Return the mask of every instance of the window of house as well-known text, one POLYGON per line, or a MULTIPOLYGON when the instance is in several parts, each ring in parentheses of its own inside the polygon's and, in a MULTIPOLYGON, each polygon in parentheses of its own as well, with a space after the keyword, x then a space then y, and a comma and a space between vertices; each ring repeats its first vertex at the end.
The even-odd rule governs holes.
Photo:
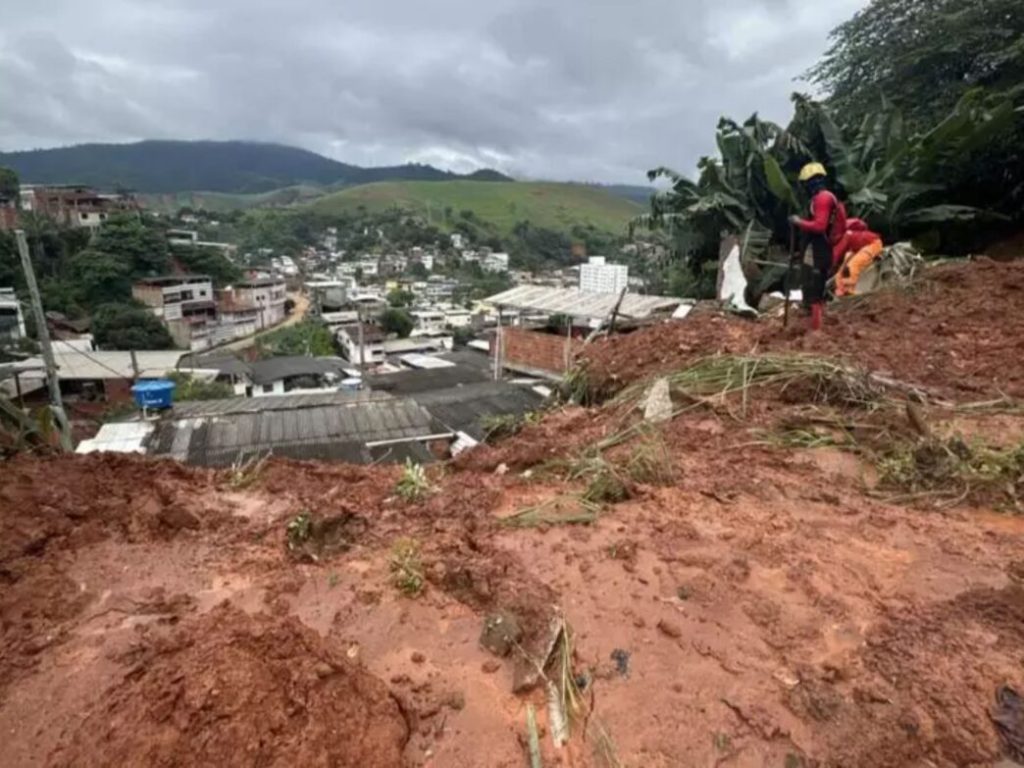
POLYGON ((274 390, 274 385, 272 384, 266 384, 262 385, 262 391, 265 393, 272 393, 274 390))

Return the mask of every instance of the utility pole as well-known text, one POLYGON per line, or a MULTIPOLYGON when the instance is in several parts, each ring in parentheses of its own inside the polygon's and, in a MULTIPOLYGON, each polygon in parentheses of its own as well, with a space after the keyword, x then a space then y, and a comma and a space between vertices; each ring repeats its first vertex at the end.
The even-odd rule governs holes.
POLYGON ((357 309, 359 354, 360 358, 360 367, 361 371, 365 372, 365 350, 364 333, 363 318, 361 309, 357 309))
POLYGON ((502 310, 501 305, 498 308, 498 320, 495 337, 494 362, 493 377, 495 381, 501 381, 503 363, 502 362, 502 327, 503 323, 502 310))
POLYGON ((64 451, 69 452, 73 449, 68 420, 63 407, 56 364, 44 312, 24 230, 18 229, 15 233, 18 248, 29 291, 33 311, 36 322, 38 339, 41 347, 45 365, 52 410, 59 430, 61 446, 64 451))

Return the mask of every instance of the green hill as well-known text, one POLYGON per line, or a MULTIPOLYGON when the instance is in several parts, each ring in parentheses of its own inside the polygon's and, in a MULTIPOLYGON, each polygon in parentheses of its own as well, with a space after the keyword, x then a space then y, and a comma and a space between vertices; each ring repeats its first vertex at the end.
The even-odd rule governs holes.
POLYGON ((465 211, 470 211, 477 219, 490 224, 500 233, 507 235, 519 221, 529 221, 532 226, 567 232, 577 225, 590 225, 605 232, 621 234, 630 220, 645 210, 640 205, 601 189, 578 184, 545 182, 519 182, 459 181, 413 182, 372 183, 349 188, 319 198, 308 205, 315 212, 330 214, 356 211, 361 205, 373 213, 397 207, 420 216, 429 223, 449 229, 465 211))
POLYGON ((96 186, 105 189, 124 188, 143 193, 173 193, 197 190, 235 194, 268 192, 284 187, 309 184, 324 186, 398 180, 437 181, 464 179, 473 180, 510 180, 495 171, 483 170, 467 175, 460 175, 425 165, 411 164, 391 167, 365 168, 339 162, 306 150, 277 144, 239 141, 187 141, 150 140, 126 144, 88 144, 37 150, 0 153, 0 166, 12 168, 24 183, 57 184, 69 183, 96 186))
POLYGON ((137 196, 147 209, 170 215, 185 207, 219 213, 256 208, 275 207, 284 207, 308 202, 329 193, 332 189, 315 185, 296 185, 261 193, 249 194, 236 194, 220 192, 181 192, 161 194, 141 194, 137 196))

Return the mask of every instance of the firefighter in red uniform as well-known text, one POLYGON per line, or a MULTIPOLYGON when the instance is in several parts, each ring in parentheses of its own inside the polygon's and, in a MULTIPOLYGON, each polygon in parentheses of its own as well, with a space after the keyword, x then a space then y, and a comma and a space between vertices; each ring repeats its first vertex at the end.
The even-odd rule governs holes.
POLYGON ((861 273, 879 258, 884 248, 881 236, 870 230, 865 222, 856 218, 850 218, 848 222, 848 235, 845 253, 841 262, 836 265, 836 297, 854 296, 861 273))
POLYGON ((810 308, 810 329, 819 331, 823 323, 826 289, 826 285, 835 264, 844 258, 848 249, 847 215, 845 207, 827 187, 827 171, 821 163, 810 163, 801 170, 799 178, 811 200, 811 219, 804 219, 798 216, 792 216, 789 221, 805 235, 805 241, 801 253, 810 245, 812 252, 812 264, 804 270, 804 300, 810 308))

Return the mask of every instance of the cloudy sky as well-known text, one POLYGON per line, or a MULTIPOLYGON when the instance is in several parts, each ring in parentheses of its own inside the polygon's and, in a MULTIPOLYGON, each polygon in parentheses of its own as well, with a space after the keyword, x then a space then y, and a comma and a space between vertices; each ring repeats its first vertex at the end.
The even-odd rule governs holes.
POLYGON ((461 171, 489 165, 523 177, 641 183, 645 169, 661 164, 687 170, 713 147, 713 130, 719 114, 743 118, 755 111, 782 122, 789 116, 789 93, 807 85, 792 82, 826 48, 828 31, 865 4, 863 0, 532 0, 47 0, 5 4, 0 39, 0 150, 26 149, 92 141, 129 141, 145 138, 259 139, 293 144, 360 166, 422 161, 461 171))

